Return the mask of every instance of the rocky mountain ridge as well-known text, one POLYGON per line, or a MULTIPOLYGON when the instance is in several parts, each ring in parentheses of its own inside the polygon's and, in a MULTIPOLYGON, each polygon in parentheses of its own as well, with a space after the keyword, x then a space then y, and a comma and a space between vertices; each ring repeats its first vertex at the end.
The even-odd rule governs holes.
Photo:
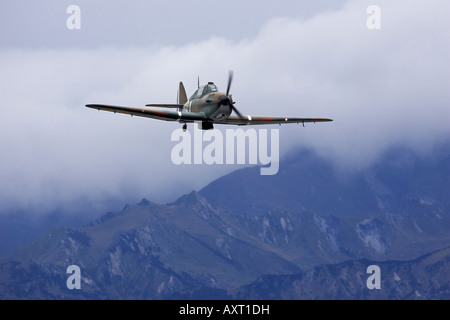
POLYGON ((276 177, 259 176, 259 168, 246 168, 222 177, 203 189, 183 196, 173 203, 163 205, 144 200, 138 204, 125 206, 121 212, 111 213, 81 228, 54 228, 0 263, 0 299, 175 299, 179 298, 300 299, 411 299, 431 299, 448 298, 449 275, 450 215, 449 191, 450 153, 446 144, 431 156, 421 157, 407 150, 396 150, 386 155, 382 162, 364 171, 345 177, 337 175, 331 165, 309 152, 303 152, 284 163, 276 177), (382 290, 368 290, 365 284, 366 269, 369 264, 379 265, 382 271, 382 290), (66 270, 69 265, 79 266, 81 273, 81 290, 69 290, 66 283, 68 276, 66 270))

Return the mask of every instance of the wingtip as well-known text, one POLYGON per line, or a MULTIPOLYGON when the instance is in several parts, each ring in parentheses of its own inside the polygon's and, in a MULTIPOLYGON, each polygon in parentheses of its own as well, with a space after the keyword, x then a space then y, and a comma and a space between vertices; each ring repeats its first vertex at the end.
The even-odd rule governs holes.
POLYGON ((93 109, 99 110, 105 105, 93 104, 86 104, 85 107, 93 109))

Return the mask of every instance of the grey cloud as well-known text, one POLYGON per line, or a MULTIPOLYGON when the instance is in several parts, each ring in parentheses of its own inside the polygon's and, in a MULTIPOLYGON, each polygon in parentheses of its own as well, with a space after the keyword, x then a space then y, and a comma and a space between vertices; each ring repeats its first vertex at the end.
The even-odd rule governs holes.
POLYGON ((72 203, 79 199, 93 202, 97 199, 120 198, 136 201, 143 197, 170 201, 185 192, 200 188, 215 178, 236 168, 232 166, 177 166, 171 163, 170 152, 175 143, 170 141, 171 132, 181 126, 177 124, 84 109, 85 103, 103 103, 138 106, 153 102, 175 102, 178 81, 183 80, 189 95, 196 89, 198 75, 203 82, 214 81, 220 88, 225 89, 228 68, 235 71, 232 93, 240 111, 246 114, 331 117, 334 123, 309 125, 305 128, 296 125, 280 127, 280 146, 282 155, 295 148, 310 147, 341 166, 359 168, 372 162, 387 148, 394 144, 404 144, 419 149, 425 149, 449 133, 449 75, 446 71, 450 47, 448 36, 447 1, 416 2, 380 1, 382 30, 368 30, 365 26, 367 2, 349 1, 344 8, 324 12, 307 18, 288 16, 268 20, 253 37, 238 40, 221 37, 208 37, 186 44, 161 47, 150 45, 118 47, 114 46, 82 48, 2 49, 0 55, 1 118, 0 123, 0 208, 4 211, 14 206, 50 208, 56 204, 72 203))
POLYGON ((131 3, 121 0, 78 0, 74 1, 62 0, 22 0, 2 4, 0 12, 0 47, 41 48, 50 47, 54 48, 71 47, 96 48, 102 46, 114 46, 175 45, 179 46, 197 42, 213 37, 224 37, 235 40, 253 37, 258 33, 261 24, 274 16, 309 17, 323 11, 340 8, 345 0, 323 0, 319 2, 284 0, 275 1, 263 0, 249 0, 243 1, 235 0, 206 2, 201 0, 184 1, 180 0, 135 0, 131 3), (81 30, 69 31, 66 27, 66 20, 69 16, 66 12, 67 6, 74 4, 81 8, 81 30))

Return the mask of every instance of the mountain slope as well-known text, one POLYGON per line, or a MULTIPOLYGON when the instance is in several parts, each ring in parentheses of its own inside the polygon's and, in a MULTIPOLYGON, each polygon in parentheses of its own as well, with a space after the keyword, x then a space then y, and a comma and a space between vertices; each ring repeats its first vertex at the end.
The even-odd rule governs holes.
POLYGON ((419 155, 403 148, 394 149, 384 155, 380 162, 360 172, 346 174, 336 171, 333 166, 312 153, 304 151, 282 165, 277 176, 259 176, 257 168, 253 168, 236 171, 213 182, 199 192, 204 197, 215 207, 227 213, 228 221, 238 221, 254 235, 276 250, 288 251, 289 259, 302 267, 357 258, 378 259, 409 259, 446 246, 450 238, 450 144, 445 142, 430 155, 419 155))
POLYGON ((450 246, 410 261, 385 261, 381 262, 365 260, 353 260, 331 265, 324 265, 318 266, 307 272, 291 275, 271 275, 259 277, 256 281, 237 290, 233 296, 238 299, 290 299, 294 300, 309 299, 416 299, 450 299, 450 246), (380 271, 380 288, 368 289, 367 280, 372 276, 372 272, 367 273, 367 268, 373 265, 378 266, 380 271))
MULTIPOLYGON (((108 216, 86 227, 74 229, 55 229, 20 250, 11 258, 15 264, 32 261, 40 266, 49 265, 62 271, 68 266, 74 264, 79 266, 83 271, 86 291, 95 295, 100 293, 116 298, 119 293, 129 298, 165 298, 175 291, 194 286, 208 286, 220 288, 236 287, 253 280, 259 275, 270 273, 284 274, 300 271, 295 265, 266 250, 229 235, 231 227, 226 225, 209 205, 194 192, 180 200, 180 204, 165 206, 143 201, 137 206, 126 206, 121 213, 108 216), (254 263, 261 261, 265 263, 254 263)), ((42 281, 54 281, 43 276, 42 281)), ((11 268, 7 263, 5 269, 11 268)))
POLYGON ((240 214, 250 211, 254 213, 263 212, 269 208, 291 209, 296 207, 323 215, 347 216, 369 212, 382 212, 401 208, 407 201, 416 199, 430 203, 439 203, 445 207, 450 205, 450 166, 450 142, 445 142, 436 147, 431 154, 421 155, 404 148, 394 148, 389 151, 375 164, 363 170, 359 170, 343 172, 335 169, 331 162, 327 162, 308 150, 292 155, 290 159, 283 162, 277 175, 269 176, 260 176, 258 167, 239 170, 218 179, 199 191, 213 206, 224 208, 240 214))
POLYGON ((260 176, 258 168, 243 169, 221 178, 198 192, 192 192, 167 205, 158 204, 143 200, 138 205, 127 205, 121 212, 109 214, 81 228, 58 228, 47 232, 0 263, 0 298, 41 299, 162 299, 185 298, 337 298, 440 298, 448 294, 448 247, 450 243, 450 216, 449 193, 450 151, 447 143, 428 157, 420 156, 407 150, 399 149, 387 153, 381 162, 361 172, 345 176, 337 174, 332 165, 305 151, 283 164, 277 176, 260 176), (403 281, 400 289, 394 286, 399 282, 383 278, 383 290, 369 294, 360 288, 369 262, 380 266, 384 275, 396 273, 403 281), (68 290, 66 268, 75 264, 81 268, 81 290, 68 290))

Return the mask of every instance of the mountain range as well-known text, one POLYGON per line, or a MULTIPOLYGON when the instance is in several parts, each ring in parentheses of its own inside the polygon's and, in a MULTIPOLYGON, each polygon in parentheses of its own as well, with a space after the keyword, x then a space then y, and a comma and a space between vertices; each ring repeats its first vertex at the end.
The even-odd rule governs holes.
POLYGON ((126 206, 119 212, 105 214, 99 219, 77 228, 61 227, 50 229, 0 262, 0 299, 450 299, 450 143, 446 141, 428 153, 418 153, 403 147, 392 148, 374 164, 362 170, 343 172, 311 151, 305 150, 291 155, 282 161, 277 176, 260 176, 258 167, 244 168, 222 177, 200 190, 187 194, 170 204, 159 204, 143 199, 140 203, 126 206), (73 264, 80 267, 81 290, 69 290, 66 281, 69 276, 66 269, 73 264), (367 279, 372 275, 366 270, 371 265, 379 266, 381 289, 368 289, 367 279))

